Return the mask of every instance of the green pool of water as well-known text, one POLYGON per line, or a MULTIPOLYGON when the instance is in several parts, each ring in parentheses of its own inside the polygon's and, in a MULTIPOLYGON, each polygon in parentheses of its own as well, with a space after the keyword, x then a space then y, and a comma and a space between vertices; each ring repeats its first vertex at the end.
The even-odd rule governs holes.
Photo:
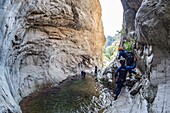
POLYGON ((66 82, 62 87, 54 88, 48 91, 39 94, 29 101, 27 101, 27 103, 26 110, 22 112, 29 113, 82 113, 95 112, 97 109, 99 113, 101 111, 103 111, 100 108, 100 103, 95 101, 95 98, 98 98, 100 94, 97 87, 96 88, 96 83, 93 77, 88 76, 84 79, 78 79, 66 82))

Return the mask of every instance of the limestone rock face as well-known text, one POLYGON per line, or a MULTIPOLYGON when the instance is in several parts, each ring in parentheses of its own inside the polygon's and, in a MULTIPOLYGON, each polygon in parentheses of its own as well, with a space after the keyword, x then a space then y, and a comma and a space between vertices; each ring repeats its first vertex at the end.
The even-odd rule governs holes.
POLYGON ((128 5, 129 5, 130 8, 136 10, 134 11, 138 11, 139 7, 140 7, 143 0, 126 0, 128 5))
POLYGON ((169 49, 170 43, 169 37, 170 16, 170 12, 169 14, 170 8, 170 2, 168 1, 160 0, 151 0, 147 1, 148 0, 144 1, 141 7, 136 16, 136 33, 138 38, 138 42, 142 43, 146 43, 147 41, 147 44, 155 45, 161 48, 162 49, 167 50, 168 47, 169 49))
POLYGON ((123 21, 124 25, 125 33, 127 36, 130 32, 135 31, 135 19, 136 13, 138 10, 142 2, 142 0, 121 0, 123 6, 124 12, 124 17, 123 21))
POLYGON ((98 0, 85 0, 87 1, 79 0, 78 1, 72 0, 28 0, 24 1, 16 0, 1 0, 0 3, 0 26, 1 30, 0 35, 0 71, 1 69, 0 78, 0 94, 1 92, 0 101, 0 112, 8 112, 17 113, 21 112, 18 103, 23 97, 40 88, 49 85, 57 84, 70 75, 78 73, 83 69, 89 69, 95 66, 100 64, 102 60, 102 48, 105 41, 103 35, 103 29, 101 21, 101 10, 100 5, 98 0))
POLYGON ((169 51, 170 43, 170 34, 169 36, 170 28, 170 1, 162 0, 144 0, 136 15, 136 23, 135 28, 137 39, 137 41, 139 46, 138 51, 140 51, 140 55, 141 55, 145 65, 145 70, 146 72, 149 76, 151 84, 157 85, 158 88, 156 96, 154 100, 149 107, 149 111, 154 113, 158 113, 160 112, 165 113, 170 111, 169 102, 170 100, 168 92, 170 92, 169 88, 168 88, 170 84, 170 76, 169 72, 170 68, 170 49, 169 51))
POLYGON ((134 9, 129 9, 125 12, 124 13, 124 23, 125 33, 129 34, 127 33, 134 31, 135 27, 134 29, 134 22, 136 13, 134 9))
MULTIPOLYGON (((169 50, 170 44, 170 34, 169 36, 170 28, 170 1, 168 0, 147 0, 139 1, 142 5, 138 5, 138 0, 121 0, 124 7, 124 18, 126 18, 128 14, 125 13, 131 8, 136 12, 134 17, 134 22, 131 22, 131 25, 136 25, 133 27, 129 27, 129 19, 125 19, 124 25, 125 25, 126 34, 130 33, 131 32, 131 28, 134 28, 136 41, 136 54, 138 54, 139 58, 138 63, 138 67, 142 72, 142 73, 146 74, 149 81, 148 85, 147 85, 141 89, 142 93, 140 93, 142 98, 140 100, 141 103, 146 102, 143 107, 139 107, 142 108, 146 108, 147 105, 147 109, 140 110, 140 112, 145 113, 165 113, 170 112, 170 105, 169 107, 170 101, 169 95, 168 93, 170 92, 169 88, 170 84, 170 49, 169 50), (131 1, 131 3, 128 2, 131 1)), ((119 111, 119 107, 117 103, 116 109, 119 111)), ((134 110, 139 108, 137 107, 132 111, 129 112, 134 112, 136 111, 134 110)), ((139 100, 140 99, 135 99, 135 102, 139 101, 139 100)), ((134 12, 129 14, 134 15, 134 12)), ((135 98, 136 98, 139 96, 135 96, 135 98)), ((133 19, 130 19, 130 21, 133 20, 133 19)), ((140 106, 140 104, 137 105, 140 106)))

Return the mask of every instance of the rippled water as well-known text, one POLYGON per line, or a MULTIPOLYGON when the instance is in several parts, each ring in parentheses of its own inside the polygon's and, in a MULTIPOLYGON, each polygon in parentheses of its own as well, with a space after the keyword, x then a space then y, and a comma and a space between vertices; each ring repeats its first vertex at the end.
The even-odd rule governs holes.
POLYGON ((112 97, 109 92, 108 89, 101 89, 96 83, 95 79, 89 76, 88 76, 84 79, 78 79, 66 82, 61 88, 54 88, 48 91, 49 92, 44 92, 40 94, 39 94, 32 99, 26 103, 26 110, 23 111, 23 113, 102 113, 107 107, 111 105, 112 99, 112 97))

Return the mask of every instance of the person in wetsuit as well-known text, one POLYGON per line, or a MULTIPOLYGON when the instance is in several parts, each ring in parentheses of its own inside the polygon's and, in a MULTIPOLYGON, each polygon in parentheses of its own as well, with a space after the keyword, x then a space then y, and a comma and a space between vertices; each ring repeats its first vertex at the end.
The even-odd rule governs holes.
POLYGON ((136 66, 136 59, 133 66, 125 66, 125 60, 120 60, 120 62, 121 66, 117 68, 117 69, 115 73, 116 90, 116 94, 115 99, 116 100, 120 93, 122 88, 123 87, 126 80, 126 78, 127 72, 131 72, 135 74, 136 74, 136 72, 131 70, 134 69, 136 66))

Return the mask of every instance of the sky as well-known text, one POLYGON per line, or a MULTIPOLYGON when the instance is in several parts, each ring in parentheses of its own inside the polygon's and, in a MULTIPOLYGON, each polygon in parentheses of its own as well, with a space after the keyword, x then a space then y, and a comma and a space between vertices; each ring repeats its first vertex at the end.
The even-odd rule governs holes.
POLYGON ((100 2, 102 9, 102 19, 103 23, 104 31, 105 36, 109 36, 107 35, 113 36, 118 32, 116 31, 120 31, 122 27, 123 19, 123 8, 120 0, 100 0, 100 2))

